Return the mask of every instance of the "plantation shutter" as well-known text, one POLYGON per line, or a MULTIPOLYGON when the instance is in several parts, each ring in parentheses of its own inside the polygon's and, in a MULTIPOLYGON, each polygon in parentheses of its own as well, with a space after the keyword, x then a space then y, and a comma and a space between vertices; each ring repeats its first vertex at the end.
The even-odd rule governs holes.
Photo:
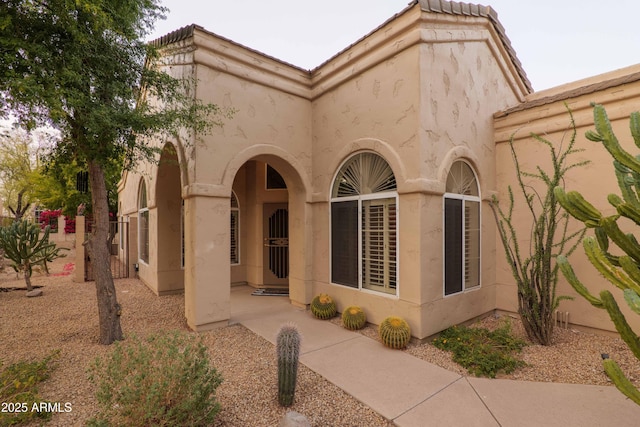
POLYGON ((465 287, 466 289, 481 285, 479 280, 480 276, 480 213, 479 215, 480 206, 479 202, 464 200, 465 212, 465 228, 464 245, 465 249, 464 253, 465 265, 465 287))
POLYGON ((331 241, 332 257, 332 282, 358 288, 362 287, 380 292, 395 294, 397 286, 397 235, 397 200, 395 176, 388 163, 381 157, 374 153, 365 152, 355 155, 342 165, 333 183, 331 208, 332 228, 331 241))
POLYGON ((396 286, 396 213, 395 199, 375 199, 362 201, 362 284, 363 288, 371 289, 394 294, 396 286))

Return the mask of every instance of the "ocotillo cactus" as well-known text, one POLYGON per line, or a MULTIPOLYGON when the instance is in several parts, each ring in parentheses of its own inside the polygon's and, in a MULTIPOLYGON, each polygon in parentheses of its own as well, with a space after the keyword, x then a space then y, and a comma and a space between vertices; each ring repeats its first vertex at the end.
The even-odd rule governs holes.
MULTIPOLYGON (((634 235, 625 233, 619 227, 617 221, 622 215, 640 226, 640 161, 622 148, 614 134, 604 107, 600 105, 594 105, 594 122, 596 130, 587 132, 586 136, 589 140, 602 143, 614 159, 614 170, 623 197, 612 194, 608 196, 608 202, 616 208, 618 214, 606 217, 577 192, 565 192, 559 187, 553 192, 564 209, 588 227, 595 229, 595 235, 584 239, 583 244, 587 257, 597 270, 609 281, 624 292, 625 301, 635 313, 640 314, 640 246, 634 235), (615 256, 609 252, 610 241, 625 253, 621 256, 615 256)), ((604 290, 597 297, 591 294, 587 288, 576 276, 566 257, 560 256, 557 263, 568 281, 576 291, 594 306, 607 311, 621 337, 636 357, 640 360, 640 338, 630 327, 611 292, 604 290)), ((606 358, 603 363, 605 371, 619 390, 640 406, 640 393, 626 377, 614 360, 606 358)), ((631 113, 630 122, 631 132, 636 146, 640 147, 640 113, 631 113)))
POLYGON ((276 346, 278 365, 278 400, 281 405, 287 407, 293 404, 297 378, 298 363, 300 350, 301 336, 297 328, 294 324, 289 323, 282 326, 277 335, 277 341, 276 346))
POLYGON ((40 237, 40 226, 22 219, 21 221, 15 222, 10 226, 0 228, 0 247, 5 251, 5 256, 13 262, 12 266, 16 272, 23 271, 28 292, 32 290, 31 279, 32 269, 34 265, 50 261, 57 257, 62 256, 54 243, 49 242, 49 226, 45 227, 42 237, 40 237))

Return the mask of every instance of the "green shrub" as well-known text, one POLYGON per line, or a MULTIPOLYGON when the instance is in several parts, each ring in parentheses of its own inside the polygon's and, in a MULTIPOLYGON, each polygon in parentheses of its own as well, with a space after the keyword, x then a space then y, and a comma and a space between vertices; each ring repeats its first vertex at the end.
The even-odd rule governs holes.
POLYGON ((190 426, 211 425, 220 409, 215 397, 216 388, 222 383, 222 377, 210 363, 206 348, 197 335, 174 332, 154 335, 144 340, 134 338, 115 343, 113 351, 104 359, 97 358, 90 369, 90 379, 97 387, 96 396, 101 409, 97 419, 92 420, 92 425, 125 425, 129 426, 168 425, 181 425, 190 426))
POLYGON ((42 402, 47 402, 38 396, 37 385, 49 377, 52 359, 56 357, 58 353, 56 352, 41 361, 37 362, 19 362, 11 365, 0 372, 0 401, 5 405, 0 413, 0 425, 5 426, 17 425, 29 422, 37 418, 41 420, 47 420, 51 418, 52 412, 33 410, 34 404, 38 405, 42 402))
POLYGON ((435 347, 452 352, 454 361, 467 369, 469 373, 478 376, 484 376, 494 378, 498 372, 503 371, 509 373, 526 364, 512 355, 516 352, 520 352, 526 343, 522 340, 512 336, 510 323, 506 321, 504 325, 494 331, 490 331, 484 328, 472 328, 464 326, 453 326, 441 332, 440 336, 432 342, 435 347))

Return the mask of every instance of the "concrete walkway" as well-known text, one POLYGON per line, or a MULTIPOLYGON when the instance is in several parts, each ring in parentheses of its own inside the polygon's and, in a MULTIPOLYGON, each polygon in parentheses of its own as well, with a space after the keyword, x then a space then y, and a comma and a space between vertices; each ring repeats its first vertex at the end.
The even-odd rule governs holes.
POLYGON ((276 335, 282 323, 293 322, 299 327, 303 337, 300 362, 400 427, 449 426, 512 426, 533 427, 640 426, 640 407, 623 396, 615 387, 546 383, 490 379, 461 376, 397 350, 388 349, 378 342, 355 332, 351 332, 330 322, 314 319, 310 312, 291 306, 287 297, 252 296, 250 287, 237 287, 231 291, 232 311, 231 323, 239 323, 275 344, 276 335))

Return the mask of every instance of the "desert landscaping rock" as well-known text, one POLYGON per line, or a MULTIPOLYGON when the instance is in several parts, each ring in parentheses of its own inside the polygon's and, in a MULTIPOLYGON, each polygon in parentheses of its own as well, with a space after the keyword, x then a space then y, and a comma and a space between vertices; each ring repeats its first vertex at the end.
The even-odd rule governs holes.
MULTIPOLYGON (((87 368, 96 357, 107 355, 112 348, 98 344, 98 316, 94 282, 78 283, 72 281, 72 276, 47 276, 34 274, 33 285, 46 285, 46 295, 42 298, 25 298, 23 291, 0 292, 0 330, 1 356, 4 367, 21 360, 39 360, 59 350, 50 378, 39 386, 39 396, 52 402, 71 403, 72 412, 54 414, 47 426, 82 426, 98 412, 94 388, 87 378, 87 368)), ((217 391, 217 398, 223 407, 214 426, 278 426, 289 410, 305 415, 312 426, 392 426, 390 422, 302 364, 299 368, 294 406, 285 409, 277 403, 277 364, 274 345, 239 324, 200 334, 210 353, 212 363, 222 374, 224 381, 217 391)), ((640 377, 640 363, 619 338, 589 334, 568 329, 557 329, 552 347, 531 345, 525 348, 521 356, 529 365, 503 377, 522 380, 588 384, 610 384, 601 366, 601 353, 608 353, 637 384, 640 377)), ((157 296, 137 279, 116 280, 117 298, 123 308, 122 327, 126 337, 136 335, 142 338, 153 332, 174 330, 189 331, 184 316, 184 295, 157 296)), ((405 352, 463 375, 465 371, 452 361, 450 355, 428 344, 410 343, 405 352)), ((0 287, 8 288, 24 286, 24 281, 13 276, 0 278, 0 287)), ((67 258, 53 263, 51 273, 59 273, 74 255, 70 254, 67 258)), ((361 333, 377 340, 377 327, 369 325, 361 333)), ((489 317, 482 321, 482 326, 493 327, 499 324, 499 319, 489 317)), ((523 334, 519 320, 511 319, 515 335, 523 334)))
POLYGON ((308 420, 304 415, 294 411, 290 411, 285 414, 278 427, 312 427, 308 420))
POLYGON ((38 297, 43 295, 43 290, 41 289, 33 289, 35 290, 28 291, 26 294, 27 297, 38 297))

